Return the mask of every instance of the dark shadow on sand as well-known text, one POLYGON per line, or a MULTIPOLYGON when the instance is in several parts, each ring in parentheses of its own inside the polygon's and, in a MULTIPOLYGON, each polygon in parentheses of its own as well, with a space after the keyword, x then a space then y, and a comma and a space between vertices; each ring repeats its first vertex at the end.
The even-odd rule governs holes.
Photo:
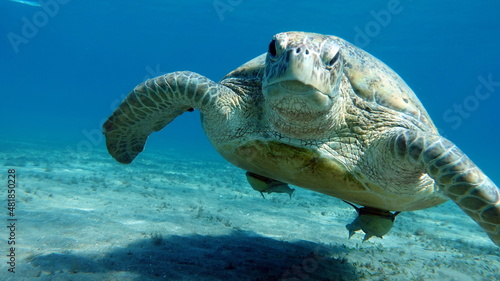
POLYGON ((156 235, 152 238, 141 239, 123 248, 119 248, 107 253, 83 256, 68 254, 53 254, 33 257, 30 264, 45 272, 54 272, 55 274, 72 275, 76 277, 81 274, 88 276, 94 273, 98 275, 114 272, 130 272, 140 276, 139 280, 287 280, 291 281, 306 280, 358 280, 356 270, 344 257, 348 251, 344 247, 321 245, 306 241, 286 242, 260 236, 251 233, 234 231, 231 235, 223 236, 173 236, 163 237, 156 235))

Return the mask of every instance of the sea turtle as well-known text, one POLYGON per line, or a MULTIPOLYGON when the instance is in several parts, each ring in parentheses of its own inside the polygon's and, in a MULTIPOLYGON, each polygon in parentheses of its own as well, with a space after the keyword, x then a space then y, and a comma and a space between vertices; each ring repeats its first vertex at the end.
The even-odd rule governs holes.
POLYGON ((363 229, 368 237, 372 235, 381 236, 389 230, 396 212, 424 209, 440 204, 450 198, 485 230, 495 244, 500 245, 500 193, 497 186, 460 150, 450 141, 440 136, 430 117, 414 93, 394 71, 379 60, 348 42, 335 36, 301 32, 286 32, 275 35, 270 42, 267 52, 244 64, 228 74, 218 83, 196 73, 186 71, 169 73, 146 81, 135 88, 103 125, 108 151, 120 163, 129 163, 142 151, 149 134, 160 130, 184 112, 197 109, 201 112, 204 131, 215 148, 226 160, 246 171, 252 186, 260 191, 266 191, 265 182, 272 188, 290 184, 322 193, 364 206, 364 213, 358 210, 359 218, 348 227, 350 232, 363 229))

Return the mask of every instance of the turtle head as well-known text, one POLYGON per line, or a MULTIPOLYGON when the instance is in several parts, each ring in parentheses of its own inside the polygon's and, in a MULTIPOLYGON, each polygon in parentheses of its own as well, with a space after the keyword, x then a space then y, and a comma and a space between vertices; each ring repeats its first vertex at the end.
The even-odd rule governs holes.
POLYGON ((315 130, 324 131, 333 126, 332 115, 336 115, 334 108, 338 96, 343 70, 343 60, 339 47, 332 37, 318 34, 299 32, 287 32, 275 35, 271 41, 268 49, 262 87, 265 103, 266 113, 271 124, 280 132, 289 137, 316 137, 315 130))

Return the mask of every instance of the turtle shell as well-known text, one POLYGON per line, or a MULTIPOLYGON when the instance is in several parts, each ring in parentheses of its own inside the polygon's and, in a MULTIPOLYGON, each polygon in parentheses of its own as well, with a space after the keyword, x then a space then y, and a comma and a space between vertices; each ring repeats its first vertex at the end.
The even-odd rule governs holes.
POLYGON ((409 115, 423 123, 428 128, 423 128, 434 132, 438 132, 429 115, 413 91, 396 72, 384 63, 372 55, 344 40, 334 36, 330 36, 340 47, 340 51, 345 61, 344 70, 345 75, 347 76, 354 91, 359 97, 368 102, 374 102, 380 105, 405 114, 409 115))

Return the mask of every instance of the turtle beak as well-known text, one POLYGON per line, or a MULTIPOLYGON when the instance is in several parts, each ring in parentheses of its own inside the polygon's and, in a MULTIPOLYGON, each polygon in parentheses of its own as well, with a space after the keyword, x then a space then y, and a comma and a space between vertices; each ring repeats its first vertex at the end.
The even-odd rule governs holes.
POLYGON ((323 79, 325 75, 321 73, 322 68, 318 69, 316 61, 320 60, 319 59, 318 55, 307 47, 303 45, 301 45, 294 48, 289 48, 281 57, 281 59, 275 63, 280 65, 281 69, 277 71, 278 75, 268 80, 269 84, 274 84, 282 82, 299 82, 302 84, 313 88, 324 94, 329 93, 332 89, 325 84, 323 79))
MULTIPOLYGON (((299 83, 315 90, 324 95, 333 96, 337 91, 340 84, 340 78, 342 71, 342 56, 335 56, 335 65, 324 64, 321 54, 302 44, 301 45, 289 48, 283 52, 281 56, 267 59, 266 66, 266 72, 264 76, 263 86, 266 87, 279 83, 284 85, 292 82, 299 83)), ((297 94, 301 93, 299 90, 297 94)))

